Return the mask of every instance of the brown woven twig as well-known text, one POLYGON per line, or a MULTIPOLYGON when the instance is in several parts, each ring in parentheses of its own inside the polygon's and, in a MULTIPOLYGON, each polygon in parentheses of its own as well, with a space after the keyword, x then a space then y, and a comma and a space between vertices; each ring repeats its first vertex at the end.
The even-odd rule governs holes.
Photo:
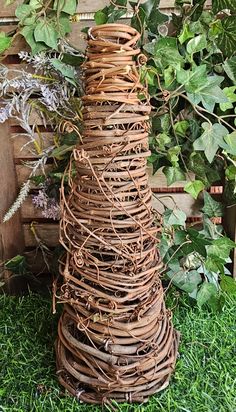
POLYGON ((57 292, 59 300, 64 303, 64 311, 59 322, 57 348, 58 373, 60 382, 74 395, 83 401, 93 403, 103 403, 113 399, 117 401, 140 402, 146 401, 150 395, 166 387, 174 367, 177 350, 177 336, 171 324, 171 313, 165 309, 162 286, 159 277, 162 265, 157 247, 157 234, 161 228, 154 221, 151 204, 151 195, 146 170, 146 159, 149 155, 148 136, 150 107, 140 99, 139 94, 145 95, 146 91, 140 82, 135 56, 140 55, 136 45, 139 35, 135 29, 119 24, 109 24, 92 28, 89 33, 87 60, 84 66, 85 85, 84 108, 84 127, 81 144, 75 149, 72 161, 76 166, 76 178, 69 177, 70 192, 66 198, 63 187, 61 194, 62 217, 60 226, 61 242, 66 248, 65 258, 61 264, 61 273, 64 279, 63 287, 57 292))

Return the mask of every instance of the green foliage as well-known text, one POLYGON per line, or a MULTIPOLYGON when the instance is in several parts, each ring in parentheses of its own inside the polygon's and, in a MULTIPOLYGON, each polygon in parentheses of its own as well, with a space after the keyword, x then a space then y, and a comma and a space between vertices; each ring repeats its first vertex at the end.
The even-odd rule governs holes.
POLYGON ((12 41, 11 37, 6 36, 6 33, 4 32, 0 32, 0 54, 2 53, 10 47, 12 41))
POLYGON ((218 203, 205 191, 204 196, 205 201, 204 208, 205 212, 201 230, 196 230, 189 225, 186 225, 186 215, 180 210, 176 208, 174 210, 166 209, 163 216, 163 231, 160 246, 160 252, 164 261, 167 266, 166 276, 172 284, 188 294, 192 299, 196 300, 198 306, 201 307, 207 305, 213 310, 219 310, 223 307, 222 293, 235 294, 236 282, 228 274, 227 264, 230 262, 230 252, 236 246, 234 242, 222 234, 222 227, 214 223, 210 218, 221 215, 221 210, 218 210, 218 203))
POLYGON ((202 209, 203 212, 210 218, 223 216, 223 205, 220 203, 214 200, 211 195, 207 192, 205 190, 204 195, 204 206, 202 209))
POLYGON ((198 151, 203 151, 209 163, 212 163, 219 148, 220 146, 221 148, 224 143, 224 137, 226 137, 228 133, 228 131, 225 127, 220 124, 216 123, 212 125, 211 123, 205 122, 201 125, 204 131, 200 137, 194 141, 193 148, 198 151))
POLYGON ((16 255, 16 256, 9 260, 5 263, 5 267, 13 273, 19 275, 17 274, 23 275, 27 273, 28 269, 28 268, 25 256, 20 255, 16 255))
MULTIPOLYGON (((150 0, 139 6, 131 23, 142 32, 141 46, 148 59, 146 65, 142 70, 143 78, 148 84, 152 105, 155 109, 155 113, 152 118, 152 135, 151 144, 153 172, 161 168, 166 176, 168 185, 185 180, 190 171, 195 174, 195 180, 186 184, 185 190, 196 199, 203 189, 210 187, 213 183, 226 180, 226 190, 224 196, 227 203, 231 203, 235 193, 235 175, 229 179, 228 167, 234 165, 236 154, 236 76, 235 31, 236 26, 235 9, 235 0, 213 0, 213 10, 204 10, 204 0, 191 2, 177 1, 176 4, 179 8, 180 15, 173 14, 169 21, 161 22, 155 16, 154 10, 158 10, 158 2, 150 0), (217 13, 227 8, 228 14, 224 14, 219 18, 217 13), (166 28, 163 32, 163 23, 166 28)), ((134 2, 130 4, 135 8, 134 2)))
MULTIPOLYGON (((34 0, 24 0, 24 3, 18 5, 16 9, 15 14, 19 21, 17 33, 19 33, 23 36, 30 47, 33 55, 44 50, 52 50, 59 51, 59 40, 64 38, 71 30, 71 26, 70 17, 75 14, 77 6, 77 0, 54 0, 52 3, 44 1, 34 0)), ((5 43, 5 49, 2 49, 1 44, 1 38, 0 41, 0 53, 11 46, 11 38, 7 38, 9 43, 5 43)), ((12 1, 7 1, 6 5, 12 4, 12 1)))
POLYGON ((105 7, 101 10, 98 10, 95 14, 94 18, 97 25, 99 25, 107 23, 112 23, 119 19, 121 17, 126 13, 126 10, 127 0, 114 0, 110 5, 105 7))
POLYGON ((187 193, 191 194, 191 196, 195 199, 197 199, 199 194, 204 188, 205 187, 203 182, 199 180, 196 180, 189 182, 185 185, 184 189, 187 193))

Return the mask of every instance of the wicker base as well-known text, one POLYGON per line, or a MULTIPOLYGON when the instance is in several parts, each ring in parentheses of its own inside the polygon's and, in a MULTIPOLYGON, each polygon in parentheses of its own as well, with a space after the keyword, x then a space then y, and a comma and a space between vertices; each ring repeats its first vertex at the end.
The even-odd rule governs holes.
MULTIPOLYGON (((88 331, 86 339, 84 333, 80 331, 76 319, 76 315, 72 313, 73 309, 66 306, 59 323, 59 338, 56 345, 58 374, 60 383, 74 396, 84 402, 96 404, 103 404, 113 400, 117 402, 147 402, 150 396, 166 388, 175 365, 179 338, 179 334, 171 327, 170 312, 166 312, 164 317, 164 307, 156 320, 156 326, 151 330, 152 336, 148 338, 149 333, 145 333, 146 338, 135 338, 139 330, 135 322, 125 323, 124 327, 129 325, 130 331, 121 330, 120 332, 123 336, 113 336, 113 342, 117 341, 121 344, 111 343, 107 340, 105 344, 99 344, 99 340, 105 340, 99 333, 100 322, 92 324, 98 328, 93 337, 93 346, 88 338, 92 331, 87 327, 88 331)), ((146 320, 150 317, 150 313, 146 313, 146 320)), ((152 321, 149 326, 153 325, 152 321)))

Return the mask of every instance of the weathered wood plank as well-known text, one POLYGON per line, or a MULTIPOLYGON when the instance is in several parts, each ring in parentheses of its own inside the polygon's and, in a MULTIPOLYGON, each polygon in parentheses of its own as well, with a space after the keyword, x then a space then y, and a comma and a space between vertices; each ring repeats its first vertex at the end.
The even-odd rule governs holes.
MULTIPOLYGON (((40 157, 40 155, 35 155, 35 147, 32 143, 28 144, 27 144, 29 140, 28 140, 27 136, 26 136, 21 133, 15 133, 12 137, 12 141, 14 156, 15 159, 26 159, 30 158, 30 159, 34 158, 36 159, 40 157)), ((42 132, 41 134, 41 138, 40 140, 36 132, 34 136, 34 137, 40 146, 42 151, 48 148, 53 145, 53 138, 54 134, 49 132, 42 132)))
MULTIPOLYGON (((79 0, 77 11, 77 13, 85 13, 94 12, 102 8, 110 3, 108 0, 98 0, 94 1, 84 0, 79 0)), ((17 5, 22 4, 22 0, 18 0, 13 3, 13 4, 9 6, 5 6, 5 0, 1 0, 0 2, 1 12, 1 16, 4 17, 11 17, 15 15, 15 10, 17 5)), ((175 1, 173 0, 161 0, 160 3, 160 8, 165 10, 169 9, 173 9, 175 1)), ((207 1, 208 6, 210 2, 211 1, 207 1)), ((146 0, 141 0, 141 3, 145 1, 146 0)))
POLYGON ((20 213, 18 212, 7 222, 3 224, 3 219, 5 214, 11 206, 16 198, 17 194, 17 186, 12 147, 10 140, 10 132, 9 123, 6 122, 0 126, 0 179, 1 185, 0 208, 0 263, 22 252, 24 248, 24 242, 20 217, 20 213))
MULTIPOLYGON (((48 246, 53 247, 57 246, 59 242, 59 228, 58 224, 35 224, 34 227, 35 230, 37 235, 41 240, 44 243, 48 246)), ((25 242, 26 247, 36 247, 38 244, 37 240, 36 240, 34 235, 29 224, 24 224, 23 226, 23 230, 25 242)))
POLYGON ((28 266, 30 267, 30 271, 34 274, 38 275, 39 274, 48 273, 49 271, 48 265, 51 264, 52 258, 52 254, 53 252, 49 250, 47 251, 46 256, 43 256, 43 255, 40 249, 35 249, 37 250, 26 250, 24 254, 26 258, 28 266))
MULTIPOLYGON (((32 170, 28 167, 24 165, 16 165, 17 183, 19 188, 20 187, 21 187, 23 183, 27 181, 30 175, 31 171, 32 170)), ((52 167, 52 165, 45 165, 45 173, 48 173, 52 167)), ((40 169, 35 173, 36 176, 42 174, 42 172, 40 169)), ((32 186, 30 187, 35 188, 37 188, 32 182, 32 186)))

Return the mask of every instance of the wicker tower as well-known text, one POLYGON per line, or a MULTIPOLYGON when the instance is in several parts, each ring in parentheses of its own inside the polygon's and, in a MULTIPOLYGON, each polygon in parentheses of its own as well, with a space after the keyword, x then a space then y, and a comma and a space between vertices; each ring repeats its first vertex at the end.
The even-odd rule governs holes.
POLYGON ((95 403, 105 403, 114 398, 117 402, 144 402, 152 394, 166 387, 175 364, 178 339, 171 322, 171 313, 165 307, 159 273, 162 266, 157 247, 157 233, 161 228, 154 220, 151 203, 152 196, 146 171, 146 160, 150 153, 148 148, 149 106, 144 99, 146 91, 140 82, 138 70, 139 49, 135 47, 140 35, 135 29, 119 24, 107 24, 90 29, 87 52, 87 59, 84 65, 85 86, 84 107, 84 128, 81 142, 75 150, 71 165, 76 166, 76 176, 69 179, 70 192, 66 197, 62 189, 61 241, 65 247, 66 253, 61 268, 64 282, 59 294, 64 310, 59 322, 57 346, 57 360, 59 380, 71 393, 84 402, 95 403))

